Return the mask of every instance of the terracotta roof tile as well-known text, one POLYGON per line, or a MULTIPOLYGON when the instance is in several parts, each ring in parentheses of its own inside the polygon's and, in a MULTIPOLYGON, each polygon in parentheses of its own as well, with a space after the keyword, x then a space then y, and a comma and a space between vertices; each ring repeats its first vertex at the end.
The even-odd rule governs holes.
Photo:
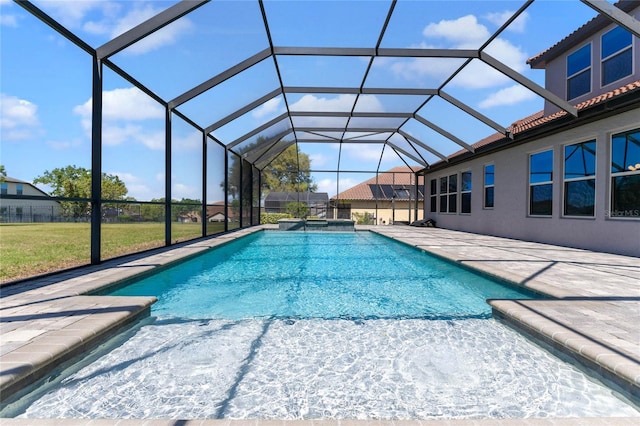
MULTIPOLYGON (((537 112, 529 116, 515 122, 506 129, 514 136, 525 131, 544 125, 567 115, 566 111, 563 110, 550 115, 544 116, 543 111, 537 112)), ((640 80, 638 80, 580 103, 576 105, 577 111, 581 111, 624 94, 636 91, 640 91, 640 80)), ((471 145, 476 149, 487 146, 499 141, 503 141, 507 138, 501 133, 495 133, 471 145)), ((456 152, 449 156, 448 159, 452 159, 469 151, 463 149, 456 152)))

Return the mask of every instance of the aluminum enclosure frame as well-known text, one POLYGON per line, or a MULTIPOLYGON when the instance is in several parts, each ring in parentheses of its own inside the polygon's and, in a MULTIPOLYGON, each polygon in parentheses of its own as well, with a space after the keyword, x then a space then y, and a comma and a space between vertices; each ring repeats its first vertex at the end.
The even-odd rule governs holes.
MULTIPOLYGON (((487 46, 494 40, 517 18, 533 4, 534 0, 524 1, 521 7, 477 49, 449 49, 381 48, 381 43, 398 0, 392 0, 375 47, 307 47, 274 45, 269 28, 269 17, 262 0, 257 0, 268 40, 268 47, 185 91, 172 99, 165 100, 111 61, 110 57, 207 4, 211 0, 182 0, 95 49, 71 31, 27 0, 13 1, 91 56, 93 81, 92 92, 92 193, 91 264, 100 263, 102 189, 101 185, 102 163, 103 67, 107 67, 165 107, 165 199, 167 212, 171 207, 171 175, 172 153, 171 121, 173 114, 182 118, 201 133, 203 154, 203 200, 206 200, 207 142, 213 142, 225 149, 225 191, 228 191, 228 158, 231 153, 251 165, 251 171, 259 173, 287 148, 300 142, 312 142, 301 134, 311 133, 341 145, 351 143, 379 143, 391 149, 406 164, 405 157, 428 169, 430 164, 420 153, 422 149, 447 162, 447 155, 402 128, 411 120, 433 130, 472 155, 475 151, 470 142, 461 139, 418 112, 433 99, 440 99, 462 111, 469 120, 478 121, 511 138, 506 126, 496 122, 479 111, 445 92, 447 84, 473 61, 480 61, 574 117, 579 116, 575 107, 490 55, 486 51, 487 46), (273 61, 279 83, 278 87, 221 118, 213 118, 207 126, 198 125, 180 110, 181 106, 235 76, 265 61, 273 61), (368 61, 368 66, 360 85, 351 87, 287 86, 282 82, 280 57, 301 56, 361 57, 368 61), (439 87, 421 88, 365 87, 365 82, 375 58, 452 58, 465 60, 439 87), (285 97, 286 112, 258 127, 249 130, 242 136, 232 141, 221 141, 214 136, 213 132, 277 97, 289 94, 350 94, 356 97, 350 111, 292 111, 285 97), (426 96, 424 102, 417 107, 398 112, 359 112, 354 109, 361 95, 426 96), (346 118, 345 126, 295 126, 294 117, 323 118, 346 118), (401 119, 401 124, 396 126, 355 126, 350 123, 355 118, 401 119), (259 134, 272 131, 276 134, 249 150, 241 151, 237 147, 259 134), (348 137, 347 133, 361 133, 365 135, 390 134, 387 138, 358 140, 360 136, 348 137), (286 131, 275 130, 275 126, 287 120, 290 126, 286 131), (394 136, 400 137, 411 150, 402 147, 392 140, 394 136), (343 134, 340 138, 326 136, 327 132, 343 134)), ((604 0, 581 0, 583 4, 640 37, 640 22, 604 0)), ((172 245, 170 215, 165 216, 165 245, 172 245)), ((376 173, 381 173, 379 166, 385 151, 383 148, 376 173)), ((337 175, 342 172, 338 163, 337 175)), ((203 218, 207 207, 204 201, 203 218)), ((324 140, 312 140, 323 144, 324 140)), ((203 237, 207 233, 203 225, 203 237)))

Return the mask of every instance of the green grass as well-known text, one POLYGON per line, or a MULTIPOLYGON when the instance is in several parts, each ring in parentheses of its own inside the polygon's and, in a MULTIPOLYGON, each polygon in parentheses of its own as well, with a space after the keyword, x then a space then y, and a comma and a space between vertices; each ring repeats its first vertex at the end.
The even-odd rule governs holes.
MULTIPOLYGON (((90 264, 90 223, 29 223, 27 224, 0 224, 0 282, 6 282, 83 265, 90 264)), ((102 224, 101 259, 107 259, 158 247, 164 246, 164 223, 128 223, 124 224, 102 224)), ((174 243, 201 237, 201 223, 173 223, 172 228, 172 239, 174 243)), ((224 231, 224 223, 207 224, 207 233, 212 234, 224 231)))

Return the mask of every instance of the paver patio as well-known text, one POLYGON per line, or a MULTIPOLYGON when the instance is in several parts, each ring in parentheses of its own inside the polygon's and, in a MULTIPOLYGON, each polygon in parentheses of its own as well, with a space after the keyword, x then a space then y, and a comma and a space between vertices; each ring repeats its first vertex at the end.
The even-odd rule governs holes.
MULTIPOLYGON (((452 261, 553 297, 552 299, 519 301, 500 300, 490 301, 495 315, 520 331, 589 367, 636 400, 640 400, 640 289, 640 262, 638 258, 433 228, 417 228, 405 226, 359 226, 358 230, 369 230, 411 245, 452 261)), ((271 227, 265 226, 242 230, 145 255, 138 255, 1 288, 0 311, 0 390, 4 398, 50 373, 53 367, 82 353, 148 313, 155 299, 151 297, 117 297, 88 295, 94 291, 131 277, 171 263, 239 237, 271 227)), ((97 420, 66 420, 2 419, 2 425, 103 424, 97 420)), ((256 425, 256 421, 191 421, 187 423, 163 420, 123 421, 117 424, 147 424, 151 426, 186 424, 226 425, 232 423, 256 425)), ((527 419, 525 424, 544 425, 602 424, 603 419, 527 419)), ((522 424, 522 420, 492 420, 440 421, 444 425, 495 424, 522 424)), ((350 421, 294 421, 306 425, 326 423, 347 425, 350 421)), ((636 424, 637 419, 609 419, 606 424, 636 424)), ((260 425, 288 424, 292 421, 259 421, 260 425)), ((431 421, 395 422, 389 424, 430 424, 431 421)), ((353 424, 380 424, 388 422, 364 421, 353 424)), ((112 419, 104 424, 115 424, 112 419)))

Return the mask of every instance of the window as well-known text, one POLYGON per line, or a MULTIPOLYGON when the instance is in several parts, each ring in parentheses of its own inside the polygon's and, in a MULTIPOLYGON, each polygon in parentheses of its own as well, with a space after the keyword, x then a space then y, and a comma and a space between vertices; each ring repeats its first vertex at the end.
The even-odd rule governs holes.
POLYGON ((569 216, 594 216, 595 198, 595 176, 596 154, 596 141, 591 141, 565 146, 564 151, 564 215, 569 216))
POLYGON ((472 175, 471 171, 466 171, 461 173, 461 213, 471 213, 471 203, 472 181, 472 175))
POLYGON ((494 164, 484 166, 484 208, 489 209, 494 208, 494 164))
POLYGON ((587 93, 591 92, 591 44, 587 44, 567 57, 567 100, 570 100, 587 93))
POLYGON ((612 136, 611 193, 611 208, 609 212, 609 217, 627 217, 640 218, 640 129, 636 129, 631 131, 612 136))
POLYGON ((18 183, 17 185, 16 183, 16 194, 19 195, 23 195, 23 184, 18 183))
POLYGON ((440 207, 439 211, 442 213, 455 213, 457 210, 457 175, 456 174, 440 178, 440 207))
POLYGON ((437 181, 436 179, 432 179, 431 181, 430 179, 430 212, 434 213, 437 212, 437 181))
POLYGON ((0 194, 3 195, 7 195, 8 193, 8 184, 5 182, 4 182, 0 184, 0 194))
POLYGON ((621 27, 617 27, 602 36, 601 71, 602 87, 632 74, 632 36, 630 32, 621 27))
POLYGON ((529 185, 529 215, 551 216, 552 212, 552 197, 553 165, 553 151, 549 150, 530 155, 529 174, 530 172, 529 185))

